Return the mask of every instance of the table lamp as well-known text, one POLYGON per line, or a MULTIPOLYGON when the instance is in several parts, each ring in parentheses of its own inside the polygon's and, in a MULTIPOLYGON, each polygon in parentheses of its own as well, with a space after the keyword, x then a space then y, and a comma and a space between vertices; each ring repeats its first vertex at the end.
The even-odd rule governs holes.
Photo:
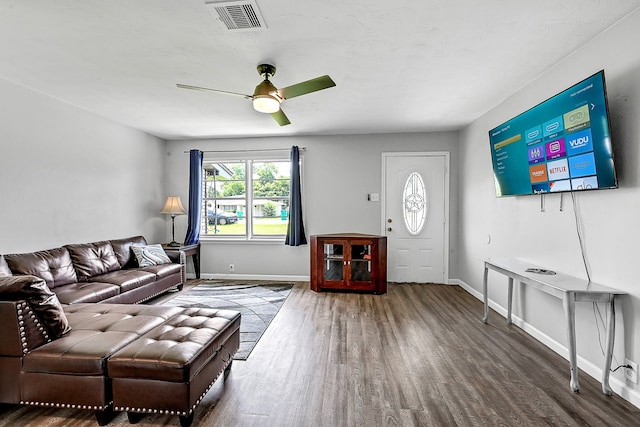
POLYGON ((167 214, 171 214, 172 224, 172 241, 167 246, 174 247, 178 247, 182 245, 175 241, 175 216, 179 215, 183 215, 187 213, 182 204, 179 196, 168 196, 165 205, 159 213, 167 214))

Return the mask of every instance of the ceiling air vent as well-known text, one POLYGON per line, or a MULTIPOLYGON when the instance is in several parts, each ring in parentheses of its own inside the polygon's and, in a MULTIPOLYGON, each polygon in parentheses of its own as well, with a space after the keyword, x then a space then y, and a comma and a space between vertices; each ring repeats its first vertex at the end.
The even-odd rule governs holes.
POLYGON ((267 28, 256 2, 252 0, 244 0, 240 1, 225 1, 221 2, 215 1, 210 1, 205 3, 214 17, 223 24, 228 30, 245 31, 258 31, 267 28))

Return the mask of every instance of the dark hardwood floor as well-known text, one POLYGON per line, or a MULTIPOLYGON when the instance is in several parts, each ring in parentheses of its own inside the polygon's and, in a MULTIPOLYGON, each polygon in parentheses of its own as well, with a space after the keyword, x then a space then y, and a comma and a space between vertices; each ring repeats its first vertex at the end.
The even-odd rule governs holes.
MULTIPOLYGON (((482 304, 457 286, 431 285, 389 285, 388 294, 380 295, 311 292, 308 283, 298 283, 247 361, 235 361, 226 382, 219 380, 196 410, 193 426, 535 426, 546 425, 569 426, 640 426, 640 410, 618 396, 608 397, 602 394, 600 383, 581 372, 581 393, 570 392, 568 362, 514 326, 507 326, 503 318, 492 311, 492 324, 482 324, 482 304)), ((91 412, 23 407, 0 408, 0 426, 96 426, 96 421, 91 412)), ((138 426, 180 425, 177 417, 154 415, 143 417, 138 426)), ((109 425, 128 426, 126 414, 119 414, 109 425)))

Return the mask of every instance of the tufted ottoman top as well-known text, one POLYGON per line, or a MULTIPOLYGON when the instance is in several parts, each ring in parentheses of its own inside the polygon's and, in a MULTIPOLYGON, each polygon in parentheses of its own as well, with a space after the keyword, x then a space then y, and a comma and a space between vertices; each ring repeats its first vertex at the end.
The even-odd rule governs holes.
POLYGON ((113 378, 140 378, 174 382, 189 382, 211 358, 215 356, 227 340, 240 326, 240 312, 205 308, 183 308, 179 313, 152 329, 111 356, 108 362, 108 375, 113 378))
POLYGON ((71 332, 35 349, 24 356, 22 370, 26 372, 32 372, 77 375, 105 375, 106 361, 114 352, 138 338, 145 333, 171 319, 183 311, 180 307, 134 305, 126 304, 75 304, 65 307, 65 312, 72 328, 71 332))

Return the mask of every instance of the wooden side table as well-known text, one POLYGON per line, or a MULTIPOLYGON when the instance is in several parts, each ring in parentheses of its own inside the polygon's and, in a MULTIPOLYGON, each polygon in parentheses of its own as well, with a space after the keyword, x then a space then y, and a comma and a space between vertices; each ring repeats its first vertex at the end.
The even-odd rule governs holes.
POLYGON ((174 246, 170 246, 167 244, 163 244, 162 246, 165 252, 177 254, 181 251, 183 251, 187 257, 191 256, 193 261, 195 274, 197 279, 200 279, 200 243, 190 245, 174 246))

